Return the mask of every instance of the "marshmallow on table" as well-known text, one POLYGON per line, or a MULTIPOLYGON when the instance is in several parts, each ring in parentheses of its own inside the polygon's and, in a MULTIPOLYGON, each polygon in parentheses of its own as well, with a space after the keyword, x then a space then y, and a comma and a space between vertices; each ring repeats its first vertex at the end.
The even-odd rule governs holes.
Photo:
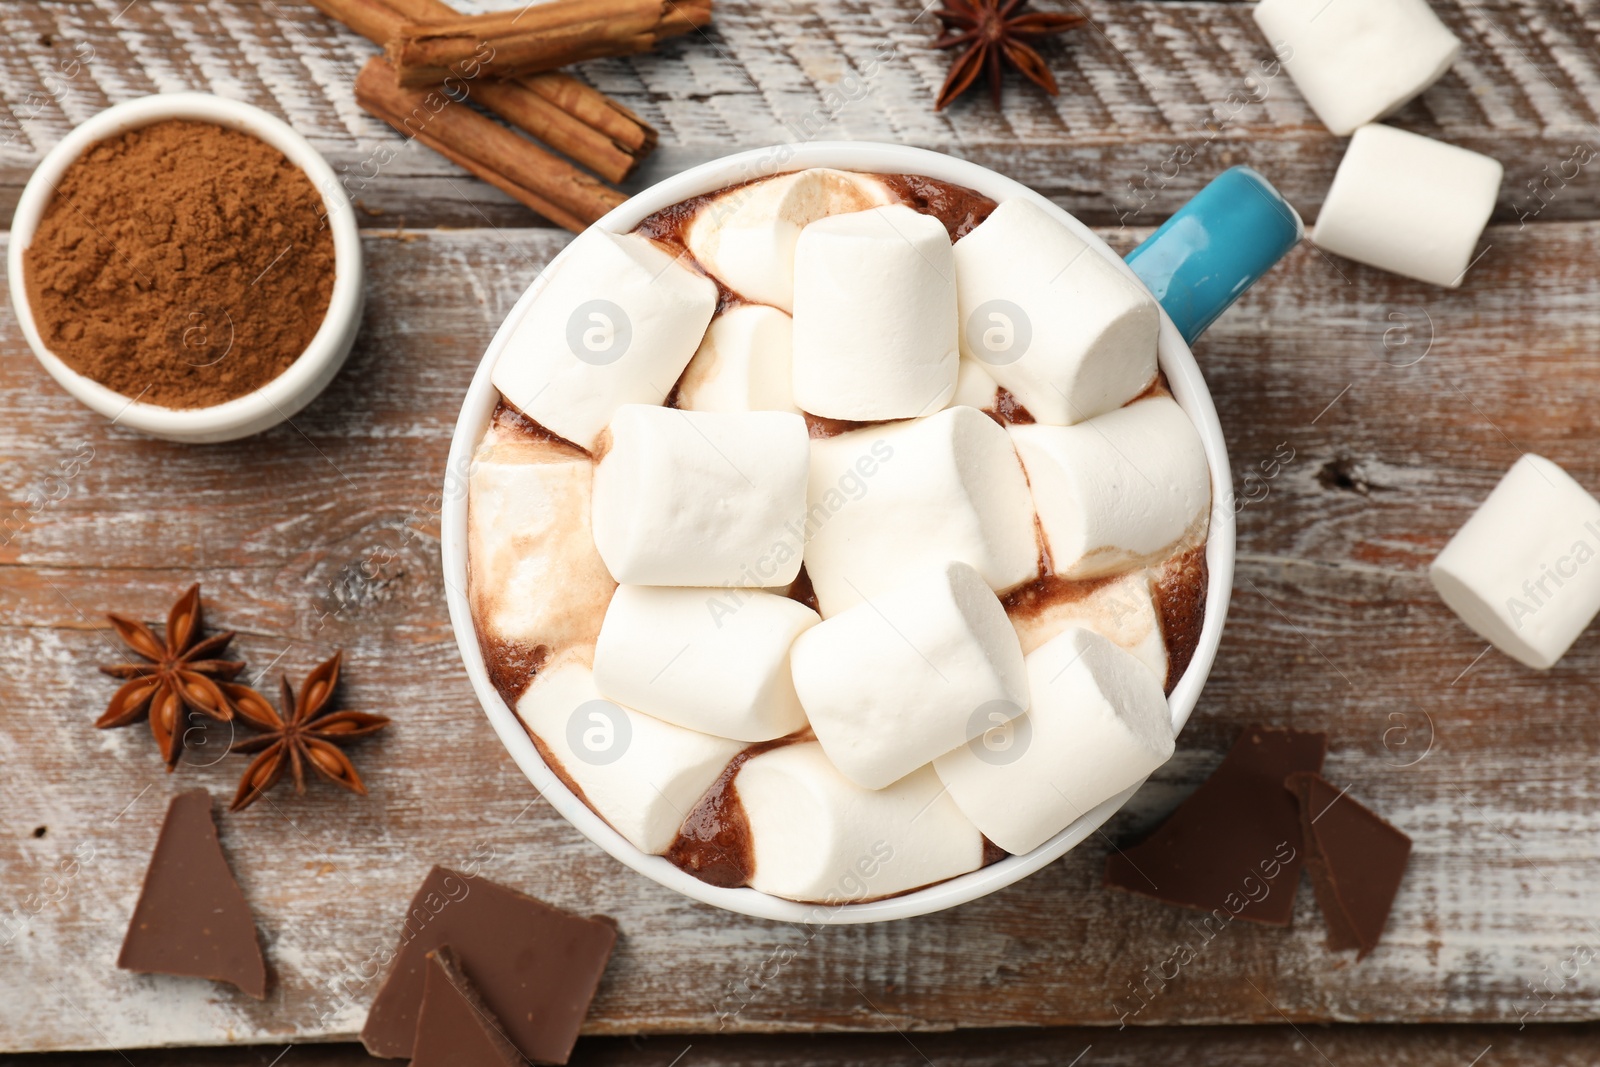
POLYGON ((1430 578, 1443 600, 1472 629, 1503 652, 1530 667, 1544 669, 1555 665, 1600 610, 1600 503, 1555 463, 1528 453, 1518 460, 1430 566, 1430 578))
POLYGON ((591 645, 597 639, 606 604, 616 586, 594 546, 589 524, 594 463, 572 446, 491 430, 473 456, 468 486, 468 588, 475 621, 491 636, 559 652, 574 645, 591 645))
POLYGON ((1254 9, 1255 19, 1283 65, 1319 119, 1336 135, 1346 136, 1356 128, 1395 111, 1437 81, 1455 60, 1461 45, 1424 0, 1261 0, 1254 9))
POLYGON ((867 790, 842 777, 816 742, 809 742, 782 746, 751 758, 738 770, 732 784, 750 827, 754 863, 749 885, 759 891, 793 900, 829 902, 870 899, 901 893, 977 869, 983 862, 983 841, 977 829, 957 809, 930 768, 923 768, 882 790, 867 790))
POLYGON ((986 729, 991 713, 1009 719, 1027 710, 1027 686, 1021 648, 1002 606, 977 571, 963 563, 950 563, 916 573, 905 584, 804 631, 794 643, 791 660, 795 688, 818 740, 839 772, 869 790, 886 786, 986 729))
POLYGON ((1152 572, 1142 570, 1099 584, 1080 596, 1064 596, 1065 589, 1052 590, 1047 583, 1038 604, 1009 612, 1024 654, 1029 654, 1072 626, 1081 626, 1105 637, 1143 663, 1164 686, 1167 679, 1168 663, 1159 610, 1154 596, 1152 572))
POLYGON ((808 431, 801 415, 777 412, 726 413, 692 412, 647 405, 624 405, 611 422, 609 448, 600 461, 594 477, 593 528, 595 543, 612 576, 621 583, 648 585, 770 587, 792 583, 800 569, 809 449, 808 431))
POLYGON ((1459 147, 1380 124, 1357 129, 1339 166, 1310 237, 1320 248, 1377 268, 1445 287, 1459 287, 1494 207, 1504 171, 1499 161, 1459 147))
POLYGON ((917 417, 944 408, 957 382, 956 275, 948 232, 939 220, 900 204, 819 220, 803 229, 796 248, 794 268, 793 392, 801 409, 826 418, 865 421, 917 417))
POLYGON ((994 590, 1003 591, 1037 576, 1039 551, 1027 481, 1006 432, 981 411, 961 406, 926 418, 889 426, 867 428, 812 442, 805 548, 806 564, 824 619, 894 586, 914 571, 952 559, 974 566, 994 590))
POLYGON ((790 674, 790 647, 797 636, 818 621, 817 613, 795 600, 762 591, 625 585, 618 588, 609 605, 594 655, 595 684, 606 697, 683 727, 748 742, 765 741, 792 733, 807 724, 790 674))
POLYGON ((795 245, 802 230, 812 222, 831 215, 862 211, 897 200, 882 181, 871 176, 815 167, 767 179, 721 192, 701 206, 685 230, 685 244, 701 266, 746 300, 771 305, 788 312, 793 310, 795 245))
POLYGON ((699 348, 679 382, 678 407, 704 411, 745 411, 768 410, 799 412, 792 395, 792 324, 789 316, 776 308, 755 304, 735 307, 714 318, 699 348))
POLYGON ((1188 417, 1171 397, 1152 397, 1075 426, 1015 425, 1009 430, 1027 474, 1055 573, 1070 578, 1091 578, 1126 570, 1159 559, 1185 543, 1204 537, 1210 493, 1210 476, 1203 443, 1188 417))
POLYGON ((1146 777, 1170 758, 1174 750, 1170 711, 1160 685, 1133 656, 1087 629, 1074 626, 1026 657, 1032 706, 1024 716, 1008 722, 996 722, 985 734, 937 759, 934 765, 956 805, 995 844, 1015 855, 1030 852, 1088 812, 1146 777))
POLYGON ((564 259, 514 329, 492 372, 492 382, 511 405, 558 435, 591 451, 617 408, 626 403, 659 404, 665 399, 700 343, 719 299, 714 283, 643 236, 610 233, 593 226, 575 238, 564 259))
POLYGON ((995 410, 998 402, 999 385, 985 367, 973 358, 961 357, 959 364, 956 390, 947 406, 952 407, 965 406, 980 410, 995 410))
POLYGON ((684 818, 744 745, 740 742, 689 730, 606 700, 595 686, 588 649, 573 649, 549 661, 517 702, 517 715, 536 738, 548 764, 594 811, 638 849, 651 854, 664 853, 674 841, 684 818))
POLYGON ((1155 301, 1145 289, 1068 228, 1029 200, 1018 198, 1002 202, 990 216, 953 246, 959 299, 961 353, 979 362, 1040 424, 1069 425, 1117 408, 1145 390, 1156 377, 1159 315, 1155 301))

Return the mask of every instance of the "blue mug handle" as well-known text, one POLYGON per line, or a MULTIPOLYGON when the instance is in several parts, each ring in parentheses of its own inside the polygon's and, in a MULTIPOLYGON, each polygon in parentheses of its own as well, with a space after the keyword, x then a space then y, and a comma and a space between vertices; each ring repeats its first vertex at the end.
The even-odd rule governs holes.
POLYGON ((1250 167, 1235 166, 1217 177, 1125 258, 1171 318, 1187 343, 1192 344, 1237 298, 1294 247, 1305 234, 1299 215, 1266 179, 1250 167))

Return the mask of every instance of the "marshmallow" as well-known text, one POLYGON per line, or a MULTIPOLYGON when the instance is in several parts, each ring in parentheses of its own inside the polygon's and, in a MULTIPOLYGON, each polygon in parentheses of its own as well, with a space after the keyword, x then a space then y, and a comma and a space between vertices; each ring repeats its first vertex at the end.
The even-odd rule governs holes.
POLYGON ((1026 657, 1032 705, 1026 715, 1011 721, 997 719, 983 735, 935 760, 935 769, 958 808, 994 843, 1014 855, 1030 852, 1088 812, 1142 780, 1171 757, 1175 748, 1170 712, 1161 687, 1133 656, 1088 629, 1072 627, 1026 657))
POLYGON ((605 700, 594 684, 588 649, 574 649, 548 662, 517 702, 517 714, 534 737, 547 764, 590 807, 634 846, 650 854, 661 854, 671 846, 685 817, 744 745, 739 742, 689 730, 605 700))
POLYGON ((1459 287, 1495 205, 1504 170, 1498 161, 1465 149, 1387 126, 1371 125, 1357 129, 1337 171, 1311 235, 1319 247, 1370 266, 1445 287, 1459 287))
POLYGON ((764 305, 742 305, 716 317, 679 383, 678 406, 692 410, 737 412, 763 410, 799 412, 792 395, 792 322, 786 313, 764 305))
POLYGON ((793 310, 795 245, 802 230, 812 222, 830 215, 860 211, 896 201, 882 180, 866 175, 826 169, 811 169, 783 175, 730 189, 714 196, 699 209, 685 231, 685 243, 697 261, 731 290, 750 301, 768 304, 788 312, 793 310))
POLYGON ((733 786, 749 825, 754 863, 749 885, 760 892, 801 901, 834 902, 877 898, 897 894, 977 869, 983 862, 983 841, 977 829, 960 813, 930 769, 924 768, 881 790, 866 790, 842 777, 815 742, 786 745, 752 757, 736 773, 733 786))
POLYGON ((990 373, 976 360, 964 357, 959 360, 957 386, 947 407, 967 406, 980 410, 997 410, 999 386, 990 373))
POLYGON ((1076 582, 1047 583, 1039 597, 1007 612, 1026 656, 1067 629, 1077 625, 1104 636, 1142 662, 1164 686, 1167 679, 1168 663, 1160 613, 1154 595, 1152 572, 1140 570, 1109 581, 1095 583, 1086 591, 1076 582))
POLYGON ((625 585, 618 588, 609 605, 594 655, 595 684, 606 697, 683 727, 748 742, 771 740, 804 728, 806 721, 790 675, 790 647, 797 636, 819 620, 816 613, 798 601, 764 592, 705 588, 671 588, 625 585))
POLYGON ((868 428, 813 441, 805 530, 807 567, 824 619, 898 584, 911 572, 949 560, 959 560, 975 567, 994 590, 1003 591, 1037 576, 1039 555, 1032 505, 1022 468, 1004 430, 980 411, 964 407, 949 409, 928 418, 891 426, 868 428))
POLYGON ((1535 454, 1523 455, 1431 564, 1430 579, 1445 602, 1472 630, 1521 663, 1541 670, 1555 665, 1600 610, 1600 503, 1557 465, 1535 454))
POLYGON ((574 240, 563 260, 515 327, 492 372, 492 381, 509 403, 554 433, 591 451, 617 408, 626 403, 659 404, 665 399, 700 343, 718 301, 716 284, 644 237, 614 234, 591 226, 574 240))
POLYGON ((839 771, 856 784, 873 790, 887 785, 983 731, 990 712, 1011 718, 1027 710, 1027 685, 1020 646, 998 599, 973 567, 954 562, 917 572, 905 584, 808 629, 794 642, 791 659, 795 688, 819 742, 839 771))
POLYGON ((819 220, 802 230, 795 252, 793 387, 795 401, 806 411, 826 418, 867 421, 922 416, 943 408, 954 391, 957 379, 956 278, 949 235, 940 220, 900 204, 819 220))
POLYGON ((1433 84, 1453 64, 1461 45, 1424 0, 1263 0, 1254 7, 1255 20, 1314 113, 1335 134, 1343 137, 1364 124, 1392 113, 1433 84))
POLYGON ((1159 312, 1149 293, 1097 250, 1029 200, 1017 198, 1006 201, 954 246, 959 305, 961 353, 980 362, 1039 423, 1069 425, 1118 408, 1145 390, 1156 377, 1159 312))
POLYGON ((610 446, 597 467, 594 481, 593 530, 598 552, 617 582, 648 585, 770 587, 792 583, 800 568, 809 446, 805 421, 796 414, 772 412, 734 413, 690 412, 646 405, 624 405, 612 420, 610 446))
POLYGON ((558 652, 574 645, 592 645, 598 636, 605 606, 616 586, 598 555, 589 528, 594 462, 572 446, 491 430, 473 456, 468 485, 468 592, 476 625, 493 637, 558 652))
POLYGON ((1009 431, 1025 468, 1055 573, 1068 578, 1091 578, 1123 571, 1152 562, 1205 535, 1211 482, 1203 443, 1186 414, 1170 397, 1149 398, 1076 426, 1013 425, 1009 431))

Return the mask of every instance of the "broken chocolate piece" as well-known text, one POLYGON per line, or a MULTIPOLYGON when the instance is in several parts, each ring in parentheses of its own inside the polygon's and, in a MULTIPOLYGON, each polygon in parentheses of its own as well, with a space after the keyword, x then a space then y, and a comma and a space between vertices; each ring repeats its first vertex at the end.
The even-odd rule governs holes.
POLYGON ((1406 867, 1411 846, 1409 837, 1317 774, 1302 771, 1288 776, 1283 784, 1298 800, 1310 874, 1318 905, 1329 927, 1327 947, 1334 951, 1358 949, 1358 963, 1373 951, 1381 936, 1406 867))
POLYGON ((425 954, 428 961, 414 1042, 412 1067, 521 1067, 526 1061, 504 1032, 503 1025, 490 1009, 466 975, 454 953, 447 945, 425 954))
POLYGON ((170 802, 116 966, 136 972, 207 978, 230 983, 257 999, 265 997, 266 970, 251 911, 226 862, 212 817, 210 795, 202 788, 177 794, 170 802))
POLYGON ((430 951, 448 945, 507 1036, 525 1058, 542 1063, 566 1063, 616 941, 616 926, 606 917, 588 918, 565 912, 519 892, 442 867, 434 867, 407 909, 396 957, 371 1008, 360 1038, 373 1056, 408 1059, 413 1053, 430 951))
POLYGON ((1213 774, 1144 840, 1108 857, 1104 884, 1175 905, 1211 911, 1223 922, 1234 918, 1287 927, 1305 854, 1297 805, 1282 787, 1283 779, 1294 772, 1320 770, 1326 751, 1325 733, 1248 727, 1213 774))

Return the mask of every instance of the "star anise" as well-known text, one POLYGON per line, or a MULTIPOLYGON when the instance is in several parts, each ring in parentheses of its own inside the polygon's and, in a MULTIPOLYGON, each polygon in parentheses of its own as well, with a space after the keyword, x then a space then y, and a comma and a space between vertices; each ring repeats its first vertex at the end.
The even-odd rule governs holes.
POLYGON ((986 69, 995 107, 1001 105, 1002 61, 1008 62, 1052 96, 1058 95, 1058 86, 1045 60, 1028 41, 1066 32, 1087 22, 1086 15, 1027 11, 1028 0, 947 0, 948 6, 935 13, 943 22, 946 34, 934 42, 934 48, 965 47, 955 60, 937 97, 936 110, 942 110, 971 86, 979 74, 986 69))
POLYGON ((391 722, 387 716, 353 711, 330 711, 331 699, 338 682, 342 653, 337 653, 309 673, 297 697, 287 677, 281 678, 281 716, 264 701, 238 705, 239 719, 262 734, 234 745, 233 751, 259 753, 246 769, 230 810, 240 812, 277 784, 286 768, 292 772, 298 794, 304 794, 306 764, 323 777, 362 796, 367 792, 355 768, 338 744, 377 733, 391 722))
POLYGON ((246 699, 255 691, 230 681, 244 669, 244 662, 220 659, 235 635, 229 631, 202 639, 202 605, 197 582, 170 608, 163 641, 145 624, 113 613, 107 616, 122 641, 144 661, 100 667, 105 674, 129 680, 115 692, 105 713, 96 721, 97 728, 123 728, 146 716, 170 774, 184 749, 183 713, 186 709, 220 721, 230 720, 239 699, 246 699))

